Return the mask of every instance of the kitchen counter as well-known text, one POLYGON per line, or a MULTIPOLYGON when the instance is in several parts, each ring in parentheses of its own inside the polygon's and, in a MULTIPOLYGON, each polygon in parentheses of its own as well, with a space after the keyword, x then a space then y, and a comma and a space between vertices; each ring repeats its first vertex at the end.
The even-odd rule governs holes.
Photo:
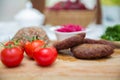
POLYGON ((67 55, 59 55, 55 63, 52 65, 48 67, 44 67, 38 66, 34 60, 33 60, 27 59, 29 58, 25 56, 24 60, 23 60, 21 65, 17 67, 13 68, 9 68, 5 67, 0 61, 0 80, 119 80, 120 78, 120 49, 116 49, 113 55, 110 57, 102 59, 94 60, 87 60, 77 59, 71 56, 67 55))

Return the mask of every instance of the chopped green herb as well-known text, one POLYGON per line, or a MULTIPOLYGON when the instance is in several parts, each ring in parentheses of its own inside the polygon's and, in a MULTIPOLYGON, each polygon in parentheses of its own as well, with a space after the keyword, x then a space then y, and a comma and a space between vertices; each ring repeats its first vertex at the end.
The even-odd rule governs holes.
POLYGON ((119 25, 111 26, 108 27, 105 32, 101 37, 103 39, 113 41, 120 41, 120 23, 119 25))

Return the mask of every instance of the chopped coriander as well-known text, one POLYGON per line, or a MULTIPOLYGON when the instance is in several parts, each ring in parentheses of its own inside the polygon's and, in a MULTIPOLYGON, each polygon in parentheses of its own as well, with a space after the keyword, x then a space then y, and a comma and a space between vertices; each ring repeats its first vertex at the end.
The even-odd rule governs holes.
POLYGON ((120 23, 119 25, 111 26, 108 27, 105 32, 101 37, 103 39, 113 41, 120 41, 120 23))

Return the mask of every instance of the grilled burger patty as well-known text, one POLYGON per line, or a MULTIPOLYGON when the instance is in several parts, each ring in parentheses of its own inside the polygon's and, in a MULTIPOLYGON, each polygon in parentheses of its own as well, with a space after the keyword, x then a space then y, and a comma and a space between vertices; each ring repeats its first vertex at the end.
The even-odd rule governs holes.
POLYGON ((105 40, 95 40, 86 38, 86 39, 83 40, 83 43, 96 44, 103 44, 108 45, 114 48, 115 48, 114 44, 112 42, 105 40))
POLYGON ((112 46, 101 44, 81 44, 72 48, 71 49, 71 50, 73 54, 76 58, 85 59, 95 59, 99 58, 106 57, 110 56, 114 51, 114 48, 110 47, 112 46))
POLYGON ((61 50, 70 48, 82 43, 83 43, 83 40, 85 36, 85 33, 81 33, 81 34, 76 35, 61 41, 59 41, 53 44, 53 45, 57 50, 61 50))

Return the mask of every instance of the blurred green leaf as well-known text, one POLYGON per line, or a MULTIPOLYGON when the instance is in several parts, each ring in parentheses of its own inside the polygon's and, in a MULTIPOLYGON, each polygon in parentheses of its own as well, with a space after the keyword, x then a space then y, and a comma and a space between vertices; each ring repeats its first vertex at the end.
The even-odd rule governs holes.
POLYGON ((113 41, 120 41, 120 24, 113 26, 108 26, 108 27, 105 32, 101 37, 103 39, 113 41))

